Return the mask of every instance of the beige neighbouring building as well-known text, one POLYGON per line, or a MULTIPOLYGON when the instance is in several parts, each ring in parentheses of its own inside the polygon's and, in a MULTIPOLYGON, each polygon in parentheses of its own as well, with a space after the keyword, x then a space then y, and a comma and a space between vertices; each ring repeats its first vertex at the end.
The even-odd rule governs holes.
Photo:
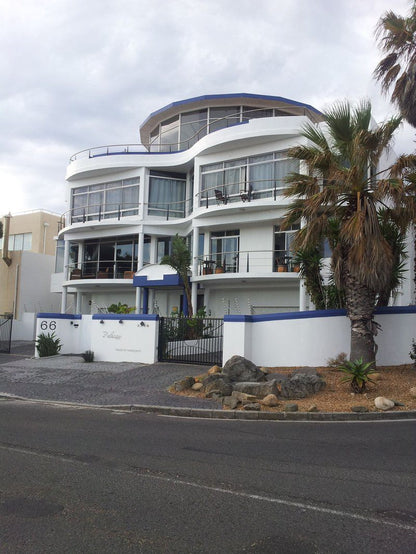
POLYGON ((50 277, 54 271, 56 242, 55 238, 59 230, 58 226, 62 218, 57 214, 43 210, 38 210, 12 215, 6 215, 2 217, 3 229, 3 237, 0 241, 1 260, 0 265, 0 314, 13 314, 13 340, 32 340, 35 335, 35 317, 37 312, 57 311, 60 303, 58 296, 50 292, 50 277))

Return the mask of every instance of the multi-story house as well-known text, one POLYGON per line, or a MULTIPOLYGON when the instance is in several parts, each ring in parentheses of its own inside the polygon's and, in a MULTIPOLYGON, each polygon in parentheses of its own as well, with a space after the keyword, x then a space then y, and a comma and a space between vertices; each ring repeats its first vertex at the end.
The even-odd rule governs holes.
POLYGON ((35 313, 41 311, 52 311, 59 308, 59 297, 50 291, 50 278, 54 271, 55 255, 55 240, 58 230, 58 225, 61 219, 59 215, 43 210, 37 210, 19 214, 7 215, 3 218, 3 237, 0 241, 1 256, 0 275, 0 314, 12 314, 14 318, 13 331, 13 339, 34 339, 35 327, 35 313))
POLYGON ((61 311, 87 314, 105 310, 110 304, 120 302, 135 308, 137 313, 158 313, 163 316, 186 310, 182 286, 175 272, 168 266, 159 264, 162 257, 171 252, 172 238, 177 234, 187 239, 192 256, 191 284, 193 308, 205 306, 208 315, 220 317, 226 314, 257 314, 308 309, 309 305, 291 250, 291 243, 298 226, 284 232, 280 226, 289 202, 283 195, 286 174, 299 170, 298 162, 288 157, 287 149, 303 140, 300 133, 305 122, 322 122, 321 113, 311 106, 284 98, 251 94, 225 94, 203 96, 173 103, 151 114, 140 127, 141 145, 118 145, 92 148, 72 155, 67 170, 69 211, 65 216, 59 237, 57 263, 58 271, 53 280, 53 290, 62 292, 61 311))

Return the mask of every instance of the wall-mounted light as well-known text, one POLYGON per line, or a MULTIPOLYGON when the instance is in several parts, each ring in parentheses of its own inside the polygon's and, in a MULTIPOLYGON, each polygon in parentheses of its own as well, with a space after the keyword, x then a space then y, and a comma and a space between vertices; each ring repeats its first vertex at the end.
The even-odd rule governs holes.
POLYGON ((75 323, 73 324, 75 328, 78 328, 79 326, 79 324, 77 323, 75 323))
POLYGON ((104 320, 100 320, 100 324, 104 324, 104 320))
POLYGON ((123 324, 123 320, 119 320, 119 324, 123 324))
POLYGON ((145 326, 145 322, 143 321, 141 321, 140 324, 140 326, 144 327, 145 326))

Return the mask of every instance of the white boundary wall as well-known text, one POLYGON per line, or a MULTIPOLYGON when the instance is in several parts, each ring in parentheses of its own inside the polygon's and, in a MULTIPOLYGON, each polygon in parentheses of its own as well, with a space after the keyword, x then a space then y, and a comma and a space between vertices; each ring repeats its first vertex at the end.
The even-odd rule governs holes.
POLYGON ((40 313, 37 317, 36 337, 41 333, 55 333, 55 336, 60 338, 62 346, 60 354, 79 354, 88 350, 93 350, 95 361, 151 363, 157 362, 158 324, 158 317, 153 315, 138 315, 134 314, 122 315, 109 314, 89 315, 80 315, 40 313))
MULTIPOLYGON (((342 352, 350 353, 350 322, 343 310, 328 310, 252 316, 224 316, 224 340, 223 363, 233 355, 237 354, 246 357, 259 366, 327 366, 327 361, 342 352)), ((382 327, 375 339, 378 346, 377 361, 378 365, 398 365, 410 363, 409 353, 412 341, 416 336, 416 306, 383 308, 376 313, 375 319, 382 327)))
MULTIPOLYGON (((328 360, 343 352, 350 354, 350 321, 342 310, 296 312, 250 316, 224 316, 224 336, 223 363, 236 354, 243 356, 260 366, 325 366, 328 360)), ((79 354, 88 350, 93 350, 97 361, 152 363, 157 361, 157 352, 159 323, 157 315, 132 314, 122 315, 111 314, 79 315, 40 313, 37 317, 36 335, 54 332, 62 341, 62 354, 79 354)), ((412 339, 416 339, 416 306, 383 308, 376 313, 375 319, 382 327, 376 339, 378 346, 377 361, 378 365, 398 365, 411 363, 409 355, 412 339)))

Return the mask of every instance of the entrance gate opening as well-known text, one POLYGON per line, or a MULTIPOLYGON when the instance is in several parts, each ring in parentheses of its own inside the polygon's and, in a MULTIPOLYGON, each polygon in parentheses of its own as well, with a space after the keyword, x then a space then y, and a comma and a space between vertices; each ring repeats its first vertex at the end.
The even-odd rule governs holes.
POLYGON ((10 353, 11 347, 12 326, 13 316, 8 314, 0 315, 0 353, 10 353))
POLYGON ((222 365, 223 339, 223 319, 217 318, 210 318, 188 317, 177 316, 175 317, 161 317, 159 321, 159 332, 158 355, 159 361, 173 361, 187 363, 206 365, 222 365))

